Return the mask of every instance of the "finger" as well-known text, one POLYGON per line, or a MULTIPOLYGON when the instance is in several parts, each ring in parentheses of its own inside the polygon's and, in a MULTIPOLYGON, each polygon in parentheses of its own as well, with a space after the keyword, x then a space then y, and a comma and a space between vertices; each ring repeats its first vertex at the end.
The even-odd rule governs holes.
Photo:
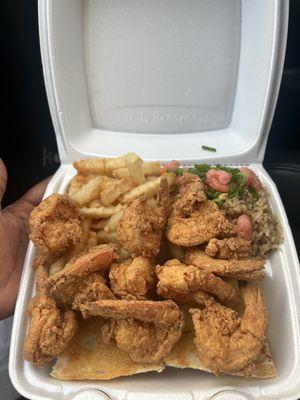
POLYGON ((40 182, 27 191, 19 200, 21 201, 25 201, 29 203, 34 206, 38 205, 41 201, 48 184, 51 178, 52 177, 49 177, 44 180, 40 182))
POLYGON ((33 187, 28 191, 19 199, 15 202, 5 208, 2 212, 9 212, 15 215, 21 219, 25 225, 25 228, 28 229, 28 219, 31 212, 34 207, 39 204, 42 199, 44 193, 48 183, 51 177, 49 177, 33 187))
POLYGON ((0 203, 1 203, 6 189, 7 181, 7 171, 5 165, 0 157, 0 203))

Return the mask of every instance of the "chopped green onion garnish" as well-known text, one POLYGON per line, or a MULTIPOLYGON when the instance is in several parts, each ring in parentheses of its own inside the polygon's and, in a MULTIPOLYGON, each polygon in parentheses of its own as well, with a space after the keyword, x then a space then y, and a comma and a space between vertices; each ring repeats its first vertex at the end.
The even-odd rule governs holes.
POLYGON ((205 192, 207 199, 212 200, 218 199, 219 195, 221 194, 220 192, 215 190, 216 189, 209 188, 205 188, 205 192))
POLYGON ((182 168, 178 168, 174 170, 175 175, 178 176, 182 175, 184 171, 182 168))
POLYGON ((218 164, 217 165, 210 167, 217 170, 222 170, 232 174, 233 175, 240 173, 240 170, 237 168, 229 167, 224 165, 218 164))
MULTIPOLYGON (((195 164, 194 166, 188 169, 188 172, 199 176, 202 181, 205 181, 207 172, 211 169, 225 171, 233 175, 228 185, 229 191, 226 195, 226 198, 219 197, 222 193, 215 190, 209 187, 205 186, 205 191, 207 199, 212 200, 220 207, 227 199, 232 199, 236 197, 241 198, 244 194, 248 177, 246 173, 241 172, 239 168, 235 168, 219 164, 214 165, 204 164, 195 164)), ((256 201, 259 197, 258 192, 252 187, 248 187, 248 189, 251 194, 254 201, 256 201)), ((207 147, 206 145, 201 147, 207 147)))
POLYGON ((214 201, 217 205, 219 208, 223 205, 224 202, 225 201, 219 198, 215 199, 214 200, 214 201))
POLYGON ((216 152, 216 148, 211 147, 204 145, 201 146, 203 150, 209 151, 212 152, 216 152))
POLYGON ((175 168, 177 169, 169 169, 165 172, 169 173, 173 173, 177 176, 179 176, 183 174, 184 170, 185 169, 179 168, 175 168))
POLYGON ((251 195, 255 202, 256 201, 259 199, 259 195, 257 191, 257 190, 250 186, 249 187, 248 189, 251 195))
POLYGON ((205 180, 206 174, 211 167, 210 165, 206 164, 195 164, 193 168, 189 168, 188 172, 198 175, 202 180, 205 180))
POLYGON ((229 190, 228 198, 231 199, 235 197, 242 197, 244 193, 245 185, 247 181, 248 177, 247 174, 243 173, 239 171, 239 172, 232 175, 232 179, 230 183, 229 182, 229 186, 230 192, 229 190))

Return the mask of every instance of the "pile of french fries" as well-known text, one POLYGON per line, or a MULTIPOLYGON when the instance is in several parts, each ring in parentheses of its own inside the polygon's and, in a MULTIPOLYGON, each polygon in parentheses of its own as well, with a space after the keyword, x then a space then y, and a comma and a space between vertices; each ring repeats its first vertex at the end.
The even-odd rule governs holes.
MULTIPOLYGON (((81 212, 85 216, 84 231, 84 236, 81 242, 68 254, 63 256, 52 264, 50 268, 50 275, 62 269, 73 256, 98 244, 106 243, 111 244, 115 247, 119 255, 119 263, 130 257, 129 254, 123 249, 120 246, 117 239, 117 226, 122 217, 124 206, 142 195, 148 198, 150 198, 156 195, 162 178, 162 168, 160 162, 145 162, 134 153, 129 153, 117 158, 103 159, 90 159, 82 160, 73 164, 77 172, 76 176, 72 179, 67 193, 71 199, 77 203, 81 212)), ((170 184, 172 179, 172 174, 166 174, 170 184)))

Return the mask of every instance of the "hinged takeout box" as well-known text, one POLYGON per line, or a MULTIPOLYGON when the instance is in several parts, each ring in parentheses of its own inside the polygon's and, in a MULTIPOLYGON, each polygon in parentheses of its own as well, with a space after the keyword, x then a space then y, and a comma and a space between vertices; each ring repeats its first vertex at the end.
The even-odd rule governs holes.
POLYGON ((111 158, 133 150, 144 159, 167 161, 175 158, 185 164, 204 161, 232 164, 250 164, 270 193, 270 202, 283 227, 284 244, 271 255, 264 284, 270 319, 269 340, 278 373, 278 378, 267 380, 249 380, 228 376, 215 376, 191 370, 169 369, 160 374, 153 373, 118 379, 107 382, 95 381, 70 382, 56 380, 50 377, 48 367, 40 369, 24 361, 22 351, 27 325, 27 306, 34 289, 34 273, 31 268, 34 251, 30 243, 25 263, 15 315, 10 358, 10 377, 17 390, 27 398, 36 399, 108 398, 130 400, 166 399, 198 400, 211 399, 296 399, 300 393, 299 323, 300 285, 298 261, 291 232, 277 189, 261 165, 279 88, 284 58, 288 19, 288 0, 86 0, 39 0, 40 40, 45 80, 49 104, 58 144, 62 165, 49 183, 45 196, 55 192, 63 192, 74 174, 71 161, 94 156, 111 158), (218 148, 216 153, 204 152, 202 144, 218 148))

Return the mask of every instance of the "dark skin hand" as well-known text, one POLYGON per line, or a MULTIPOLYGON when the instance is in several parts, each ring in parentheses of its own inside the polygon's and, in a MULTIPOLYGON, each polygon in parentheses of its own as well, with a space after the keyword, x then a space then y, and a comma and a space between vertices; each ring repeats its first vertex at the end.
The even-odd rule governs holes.
MULTIPOLYGON (((0 304, 0 320, 9 316, 13 313, 17 297, 19 284, 28 243, 28 221, 30 213, 35 206, 41 201, 49 180, 48 178, 33 187, 18 200, 12 204, 0 211, 0 304)), ((0 158, 0 205, 6 189, 7 177, 7 173, 5 165, 0 158)))

